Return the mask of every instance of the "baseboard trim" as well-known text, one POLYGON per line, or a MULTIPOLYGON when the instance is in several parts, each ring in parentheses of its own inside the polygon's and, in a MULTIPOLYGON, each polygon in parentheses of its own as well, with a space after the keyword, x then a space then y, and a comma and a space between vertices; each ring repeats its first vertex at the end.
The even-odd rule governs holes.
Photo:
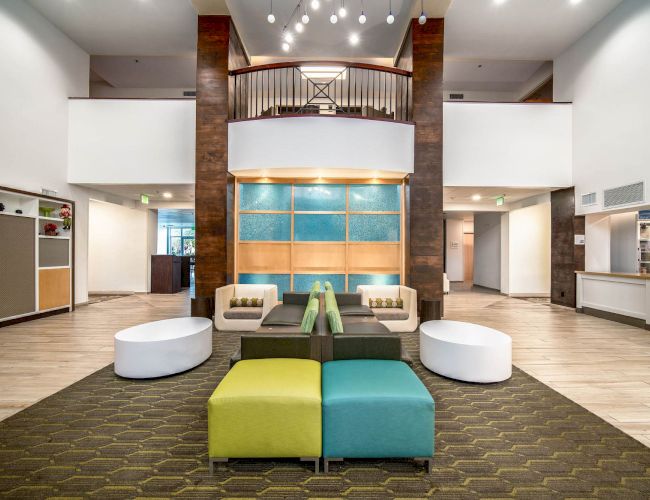
POLYGON ((578 308, 585 314, 604 319, 644 329, 650 330, 650 325, 648 325, 644 319, 635 318, 633 317, 592 308, 583 306, 582 308, 578 308))
POLYGON ((550 293, 511 293, 507 295, 514 298, 549 298, 551 297, 550 293))
POLYGON ((0 328, 12 325, 34 320, 69 312, 71 312, 69 306, 65 306, 65 307, 58 309, 51 310, 40 313, 36 313, 24 316, 3 321, 0 321, 0 328))

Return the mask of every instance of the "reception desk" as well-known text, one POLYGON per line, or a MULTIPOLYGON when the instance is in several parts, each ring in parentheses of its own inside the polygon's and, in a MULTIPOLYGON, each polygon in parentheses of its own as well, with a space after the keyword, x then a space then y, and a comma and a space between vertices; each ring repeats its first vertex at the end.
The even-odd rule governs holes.
POLYGON ((576 287, 577 311, 643 328, 650 330, 650 274, 615 273, 595 272, 576 272, 576 287))

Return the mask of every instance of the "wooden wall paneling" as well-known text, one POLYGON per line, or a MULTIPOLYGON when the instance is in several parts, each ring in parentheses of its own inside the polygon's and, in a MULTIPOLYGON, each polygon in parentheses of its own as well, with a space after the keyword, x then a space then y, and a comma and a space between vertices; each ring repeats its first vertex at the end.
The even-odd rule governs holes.
POLYGON ((239 262, 238 273, 254 273, 289 274, 291 271, 291 242, 240 242, 238 257, 239 262))
POLYGON ((342 273, 346 272, 347 266, 346 254, 347 243, 343 242, 330 243, 314 242, 307 243, 293 243, 293 256, 292 260, 294 273, 303 274, 334 273, 342 273))
POLYGON ((571 307, 576 307, 576 280, 575 273, 576 269, 575 220, 575 198, 574 187, 553 191, 551 197, 551 303, 571 307))
POLYGON ((196 250, 195 280, 197 297, 212 297, 216 288, 228 283, 227 213, 228 209, 227 196, 227 123, 229 108, 229 48, 231 21, 229 16, 198 16, 196 124, 196 165, 195 188, 196 250))
POLYGON ((352 274, 400 274, 401 270, 400 243, 367 243, 358 243, 350 244, 347 262, 348 272, 352 274))
POLYGON ((415 150, 414 173, 410 176, 409 183, 409 276, 408 283, 417 290, 419 299, 436 299, 443 303, 442 280, 443 266, 442 132, 443 128, 442 101, 443 50, 444 42, 444 19, 429 19, 425 25, 419 25, 416 19, 411 22, 413 81, 413 120, 415 124, 415 150))
POLYGON ((71 294, 70 269, 66 268, 57 268, 55 269, 43 269, 39 270, 39 310, 43 311, 60 307, 65 307, 71 305, 71 294))

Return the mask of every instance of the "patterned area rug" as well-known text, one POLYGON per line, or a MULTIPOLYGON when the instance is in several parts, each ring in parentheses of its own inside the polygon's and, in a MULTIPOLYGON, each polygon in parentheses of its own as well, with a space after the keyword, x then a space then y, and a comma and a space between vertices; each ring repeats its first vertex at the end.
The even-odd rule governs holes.
MULTIPOLYGON (((356 460, 333 464, 331 473, 314 475, 308 464, 293 460, 278 461, 236 460, 210 476, 207 465, 206 401, 227 370, 229 357, 238 344, 238 334, 215 333, 214 350, 212 358, 196 369, 173 377, 146 381, 128 381, 115 376, 111 365, 0 423, 0 494, 10 498, 82 497, 103 499, 144 497, 185 498, 262 497, 266 498, 337 497, 362 498, 405 497, 458 499, 489 498, 548 499, 563 498, 650 499, 650 449, 516 368, 508 382, 488 385, 465 384, 438 377, 416 362, 415 370, 431 392, 436 402, 436 451, 433 474, 427 475, 419 465, 407 460, 356 460)), ((416 333, 403 335, 413 357, 417 359, 418 337, 416 333)))

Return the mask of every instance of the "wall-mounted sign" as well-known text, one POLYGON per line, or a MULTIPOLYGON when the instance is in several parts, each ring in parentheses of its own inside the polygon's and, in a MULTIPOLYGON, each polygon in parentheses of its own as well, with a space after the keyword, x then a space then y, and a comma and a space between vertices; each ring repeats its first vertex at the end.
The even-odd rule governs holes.
POLYGON ((458 249, 459 247, 459 242, 457 241, 450 241, 450 248, 453 249, 458 249))
POLYGON ((583 246, 585 245, 585 235, 581 235, 577 234, 573 237, 575 238, 575 243, 573 244, 583 246))
POLYGON ((149 196, 145 194, 141 194, 141 203, 147 205, 145 204, 149 204, 149 196))
POLYGON ((650 220, 650 210, 643 210, 639 212, 639 220, 650 220))
POLYGON ((496 198, 496 206, 500 206, 504 205, 505 201, 505 195, 504 195, 496 198))

